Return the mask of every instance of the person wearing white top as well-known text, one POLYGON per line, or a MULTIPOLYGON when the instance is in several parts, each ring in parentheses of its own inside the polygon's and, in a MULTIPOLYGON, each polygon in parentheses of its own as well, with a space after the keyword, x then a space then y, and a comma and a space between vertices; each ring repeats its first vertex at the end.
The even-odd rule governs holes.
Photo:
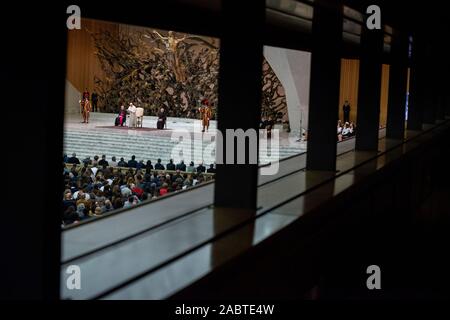
POLYGON ((129 125, 130 128, 135 128, 137 124, 137 120, 136 113, 137 109, 134 105, 134 104, 130 102, 129 108, 127 110, 129 113, 130 114, 129 125))
POLYGON ((343 129, 342 130, 342 136, 346 137, 350 135, 351 134, 351 130, 350 126, 348 122, 346 122, 343 129))
POLYGON ((113 156, 111 161, 109 162, 109 166, 112 167, 117 167, 118 165, 118 161, 117 163, 116 158, 117 157, 113 156))

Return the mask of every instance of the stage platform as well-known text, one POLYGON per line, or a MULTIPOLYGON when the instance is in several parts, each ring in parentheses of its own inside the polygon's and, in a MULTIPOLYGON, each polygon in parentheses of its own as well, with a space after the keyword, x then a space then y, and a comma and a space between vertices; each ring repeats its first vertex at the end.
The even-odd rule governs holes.
MULTIPOLYGON (((105 154, 108 160, 115 156, 118 162, 122 156, 127 162, 134 154, 137 160, 151 160, 154 164, 159 157, 164 165, 172 158, 176 160, 184 159, 187 165, 190 159, 197 165, 201 162, 205 164, 215 163, 215 155, 211 150, 215 144, 211 137, 216 129, 216 121, 211 121, 209 134, 201 135, 201 120, 174 118, 167 118, 167 129, 161 130, 156 129, 156 117, 145 116, 142 128, 114 127, 114 120, 117 115, 108 113, 92 113, 89 124, 81 123, 81 116, 77 114, 67 114, 65 118, 64 135, 64 153, 70 156, 74 151, 80 160, 97 155, 105 154), (185 135, 190 132, 191 141, 180 142, 180 135, 185 135), (191 150, 190 155, 180 154, 179 149, 191 150)), ((286 132, 280 132, 279 151, 268 154, 261 149, 259 160, 261 164, 266 164, 277 158, 282 159, 301 153, 306 152, 306 142, 298 142, 298 136, 292 135, 286 132)))

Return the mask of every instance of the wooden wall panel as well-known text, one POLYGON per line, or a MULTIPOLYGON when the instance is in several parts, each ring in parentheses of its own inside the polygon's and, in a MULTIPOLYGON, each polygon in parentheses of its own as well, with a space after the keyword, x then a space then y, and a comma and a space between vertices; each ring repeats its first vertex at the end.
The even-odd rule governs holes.
POLYGON ((87 19, 81 19, 81 30, 72 30, 68 31, 67 50, 67 56, 66 79, 71 82, 76 89, 82 93, 86 87, 91 94, 94 89, 94 76, 103 79, 104 75, 99 60, 95 54, 95 48, 94 43, 88 31, 96 34, 102 30, 108 30, 109 32, 118 34, 119 30, 119 24, 87 19))
POLYGON ((382 68, 381 90, 380 107, 380 125, 381 127, 385 127, 387 122, 387 109, 388 103, 389 81, 389 74, 390 66, 383 63, 382 68))
MULTIPOLYGON (((341 62, 340 96, 339 103, 339 119, 343 120, 343 112, 342 107, 345 101, 348 100, 351 106, 350 120, 356 122, 357 117, 358 103, 359 66, 359 60, 355 59, 342 59, 341 62)), ((380 125, 385 126, 387 117, 387 108, 389 80, 389 65, 383 65, 382 68, 381 91, 380 104, 380 125)))
POLYGON ((343 112, 342 107, 346 99, 349 101, 351 107, 350 120, 356 122, 357 109, 358 95, 359 73, 359 60, 353 59, 341 59, 341 71, 340 88, 339 111, 339 119, 343 120, 343 112))

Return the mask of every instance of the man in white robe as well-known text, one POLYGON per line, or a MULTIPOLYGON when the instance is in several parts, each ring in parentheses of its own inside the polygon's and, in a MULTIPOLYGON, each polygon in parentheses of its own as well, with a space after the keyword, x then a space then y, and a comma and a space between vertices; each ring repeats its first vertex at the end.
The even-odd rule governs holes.
POLYGON ((129 127, 131 128, 135 128, 137 125, 137 120, 136 113, 137 109, 132 102, 131 104, 130 102, 129 108, 126 110, 128 111, 130 115, 129 122, 129 127))

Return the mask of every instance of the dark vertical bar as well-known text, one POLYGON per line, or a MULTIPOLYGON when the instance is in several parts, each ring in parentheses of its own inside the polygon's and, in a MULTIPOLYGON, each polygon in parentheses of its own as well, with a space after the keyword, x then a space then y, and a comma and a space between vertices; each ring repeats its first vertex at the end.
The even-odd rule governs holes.
MULTIPOLYGON (((222 1, 222 33, 220 47, 219 98, 218 107, 218 128, 222 133, 224 141, 223 145, 226 146, 226 129, 253 129, 257 132, 260 116, 261 105, 262 61, 263 48, 262 43, 262 31, 264 26, 265 10, 265 1, 259 0, 235 3, 230 1, 222 1), (251 17, 251 24, 248 18, 251 17)), ((231 207, 251 209, 256 209, 256 200, 258 165, 249 163, 248 156, 245 164, 218 164, 215 185, 215 205, 219 207, 231 207)), ((224 162, 226 159, 226 150, 223 150, 224 162)), ((246 144, 247 155, 251 148, 246 144)))
POLYGON ((424 98, 425 94, 424 85, 427 81, 426 76, 426 65, 423 61, 424 57, 424 35, 416 33, 413 37, 411 55, 410 62, 411 60, 410 77, 410 85, 408 107, 408 113, 407 128, 410 130, 422 130, 423 120, 424 98))
POLYGON ((314 8, 314 13, 312 31, 312 45, 310 91, 309 126, 307 161, 307 170, 336 171, 337 136, 336 127, 338 116, 338 112, 340 76, 342 37, 342 26, 343 22, 342 13, 342 3, 338 0, 334 6, 322 5, 319 1, 314 8))
POLYGON ((444 120, 445 118, 446 107, 445 106, 445 95, 448 88, 445 86, 448 73, 445 73, 446 65, 446 57, 447 53, 441 37, 434 35, 433 40, 432 54, 433 68, 434 72, 430 76, 433 81, 431 88, 431 95, 435 97, 436 111, 436 120, 444 120))
POLYGON ((446 117, 450 117, 450 91, 447 86, 449 82, 448 78, 450 74, 450 59, 448 56, 449 51, 448 48, 443 48, 442 57, 442 61, 444 66, 442 72, 443 79, 441 80, 442 90, 442 100, 445 116, 446 117))
POLYGON ((404 34, 399 34, 394 36, 391 46, 391 60, 389 82, 388 109, 387 120, 386 137, 394 139, 404 139, 405 123, 406 91, 407 91, 408 58, 409 38, 404 34))
POLYGON ((424 81, 420 82, 422 87, 423 93, 422 99, 423 105, 423 122, 426 124, 435 124, 437 117, 437 110, 436 87, 436 72, 438 67, 434 50, 435 50, 435 45, 432 33, 426 33, 426 43, 424 43, 422 60, 420 62, 423 68, 423 75, 424 81))
MULTIPOLYGON (((450 118, 450 95, 448 91, 444 91, 443 94, 443 101, 445 113, 445 117, 448 118, 450 118)), ((447 65, 446 72, 445 72, 447 75, 450 74, 450 68, 447 60, 447 65)), ((445 82, 444 83, 445 85, 445 82)))
POLYGON ((364 23, 362 30, 361 41, 360 70, 358 94, 357 132, 356 137, 356 150, 371 151, 378 151, 379 122, 381 91, 382 59, 384 40, 384 34, 382 29, 369 30, 364 23))
MULTIPOLYGON (((22 10, 21 17, 25 21, 37 21, 35 17, 42 17, 38 23, 45 32, 45 36, 28 35, 29 25, 23 24, 23 31, 20 24, 10 24, 15 27, 15 32, 6 32, 4 40, 15 50, 5 51, 0 63, 2 71, 0 77, 1 85, 5 92, 3 103, 7 105, 16 105, 13 122, 5 122, 6 125, 11 124, 12 128, 4 128, 4 133, 9 132, 11 139, 5 139, 3 146, 9 155, 17 159, 28 159, 31 163, 13 172, 9 180, 7 200, 2 210, 2 217, 0 235, 2 261, 0 265, 1 284, 0 299, 41 300, 55 300, 59 298, 61 208, 61 174, 63 125, 66 35, 66 6, 58 4, 46 7, 41 4, 30 4, 26 11, 22 10), (24 197, 18 195, 17 190, 24 190, 24 197)), ((12 12, 20 10, 16 7, 12 12)))

